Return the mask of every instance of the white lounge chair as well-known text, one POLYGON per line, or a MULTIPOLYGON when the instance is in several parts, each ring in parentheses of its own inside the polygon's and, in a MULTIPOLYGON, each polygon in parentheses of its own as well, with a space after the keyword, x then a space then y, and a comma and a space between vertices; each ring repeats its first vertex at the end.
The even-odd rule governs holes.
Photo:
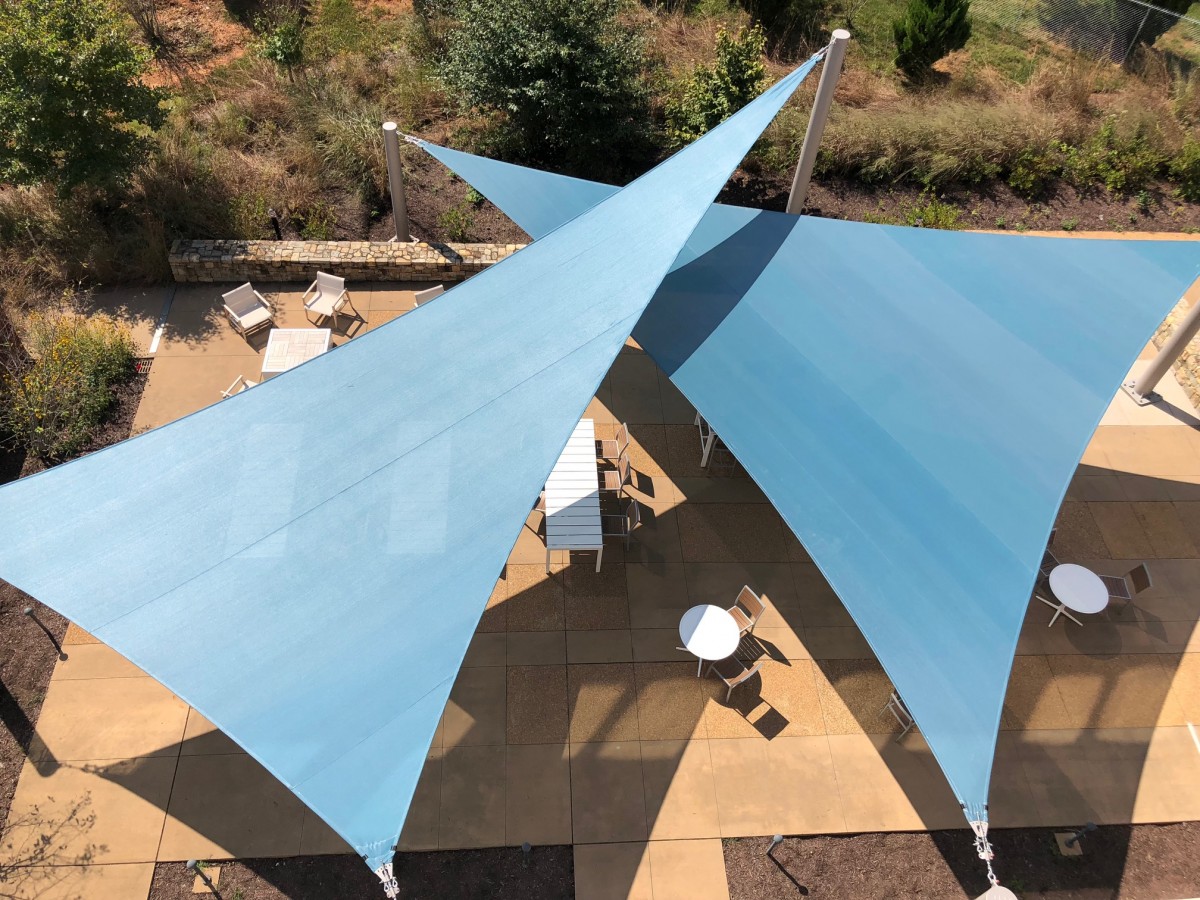
POLYGON ((221 391, 222 398, 227 398, 240 393, 252 387, 257 386, 259 382, 249 380, 240 374, 228 388, 221 391))
POLYGON ((263 328, 273 325, 271 306, 248 282, 223 295, 224 310, 234 328, 245 337, 263 328))
POLYGON ((439 284, 434 287, 414 293, 414 308, 418 307, 431 300, 439 296, 445 292, 444 286, 439 284))
POLYGON ((302 296, 307 316, 310 312, 318 317, 333 318, 336 327, 338 314, 348 306, 352 309, 344 278, 318 271, 316 279, 302 296))

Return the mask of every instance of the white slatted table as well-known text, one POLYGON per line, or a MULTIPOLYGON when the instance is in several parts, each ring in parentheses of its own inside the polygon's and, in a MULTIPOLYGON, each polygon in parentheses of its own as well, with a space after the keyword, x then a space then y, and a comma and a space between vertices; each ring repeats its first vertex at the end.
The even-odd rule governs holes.
POLYGON ((590 419, 582 419, 575 428, 563 452, 551 473, 545 487, 546 541, 546 567, 549 574, 552 550, 596 550, 596 572, 600 571, 603 549, 594 422, 590 419))
POLYGON ((330 348, 332 332, 329 328, 318 329, 308 328, 281 328, 270 330, 262 365, 262 374, 266 377, 273 376, 327 352, 330 348))

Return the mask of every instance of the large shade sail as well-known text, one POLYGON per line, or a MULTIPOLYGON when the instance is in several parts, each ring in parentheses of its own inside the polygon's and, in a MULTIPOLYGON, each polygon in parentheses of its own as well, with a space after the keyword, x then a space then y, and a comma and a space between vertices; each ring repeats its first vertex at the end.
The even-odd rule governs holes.
POLYGON ((390 859, 429 745, 476 624, 528 512, 587 404, 686 240, 742 157, 815 63, 815 57, 732 118, 640 179, 515 255, 424 306, 253 389, 145 435, 0 489, 0 574, 117 649, 211 719, 308 804, 377 869, 390 859), (215 638, 196 641, 197 628, 215 638))
MULTIPOLYGON (((809 218, 717 205, 705 216, 637 325, 633 335, 717 431, 798 536, 856 621, 910 709, 971 821, 985 822, 991 766, 1005 691, 1022 622, 1056 512, 1092 433, 1140 349, 1200 271, 1200 246, 1182 241, 1088 240, 947 232, 809 218)), ((536 239, 618 189, 501 163, 426 144, 426 149, 500 207, 536 239)))

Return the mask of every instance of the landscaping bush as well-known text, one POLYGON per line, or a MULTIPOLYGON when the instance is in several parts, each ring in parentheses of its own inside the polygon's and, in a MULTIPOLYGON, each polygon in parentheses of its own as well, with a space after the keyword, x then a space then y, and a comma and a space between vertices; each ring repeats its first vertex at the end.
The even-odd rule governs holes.
POLYGON ((27 368, 11 367, 0 380, 6 403, 0 404, 0 429, 7 431, 19 446, 46 462, 60 461, 86 447, 114 403, 113 387, 133 375, 135 346, 127 329, 107 319, 69 314, 33 315, 27 347, 35 359, 27 368))
POLYGON ((674 146, 682 146, 696 139, 736 112, 760 94, 768 83, 764 61, 765 37, 761 28, 757 26, 749 30, 743 29, 734 37, 723 28, 718 31, 716 42, 716 60, 712 67, 699 65, 683 88, 680 97, 666 106, 666 114, 669 139, 674 146))
POLYGON ((125 178, 148 156, 153 146, 152 131, 164 122, 163 93, 142 83, 153 55, 131 43, 128 28, 112 5, 102 0, 25 0, 0 3, 0 158, 0 181, 23 185, 53 183, 64 195, 80 183, 107 184, 125 178))
POLYGON ((618 171, 626 158, 636 155, 644 143, 647 106, 641 75, 644 64, 642 34, 621 18, 622 0, 462 0, 457 7, 459 25, 450 36, 443 77, 458 92, 461 105, 498 114, 501 142, 512 154, 530 161, 562 166, 594 176, 618 171))
POLYGON ((893 23, 893 35, 896 49, 895 66, 913 82, 922 82, 930 76, 933 64, 949 53, 962 48, 971 35, 971 24, 969 16, 969 0, 908 0, 904 15, 893 23))
POLYGON ((1167 161, 1161 150, 1151 138, 1143 124, 1138 122, 1119 130, 1117 117, 1109 115, 1087 142, 1079 146, 1062 145, 1060 148, 1064 156, 1063 174, 1070 181, 1081 188, 1101 184, 1110 192, 1123 194, 1138 190, 1154 179, 1164 167, 1167 161))
POLYGON ((1200 142, 1189 136, 1169 164, 1170 175, 1177 187, 1178 193, 1183 199, 1193 202, 1200 201, 1200 142))

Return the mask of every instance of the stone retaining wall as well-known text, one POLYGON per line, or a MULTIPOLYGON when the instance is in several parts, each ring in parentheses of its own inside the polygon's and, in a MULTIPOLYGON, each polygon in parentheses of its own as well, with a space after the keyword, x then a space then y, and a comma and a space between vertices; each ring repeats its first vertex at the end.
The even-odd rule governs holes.
MULTIPOLYGON (((1190 343, 1173 366, 1175 376, 1194 406, 1200 409, 1200 338, 1190 343)), ((1185 297, 1175 307, 1156 331, 1153 340, 1155 346, 1161 348, 1179 323, 1185 318, 1191 307, 1189 300, 1185 297)))
POLYGON ((510 255, 524 245, 310 241, 177 240, 172 245, 169 261, 176 282, 312 281, 318 269, 356 281, 459 282, 510 255))

